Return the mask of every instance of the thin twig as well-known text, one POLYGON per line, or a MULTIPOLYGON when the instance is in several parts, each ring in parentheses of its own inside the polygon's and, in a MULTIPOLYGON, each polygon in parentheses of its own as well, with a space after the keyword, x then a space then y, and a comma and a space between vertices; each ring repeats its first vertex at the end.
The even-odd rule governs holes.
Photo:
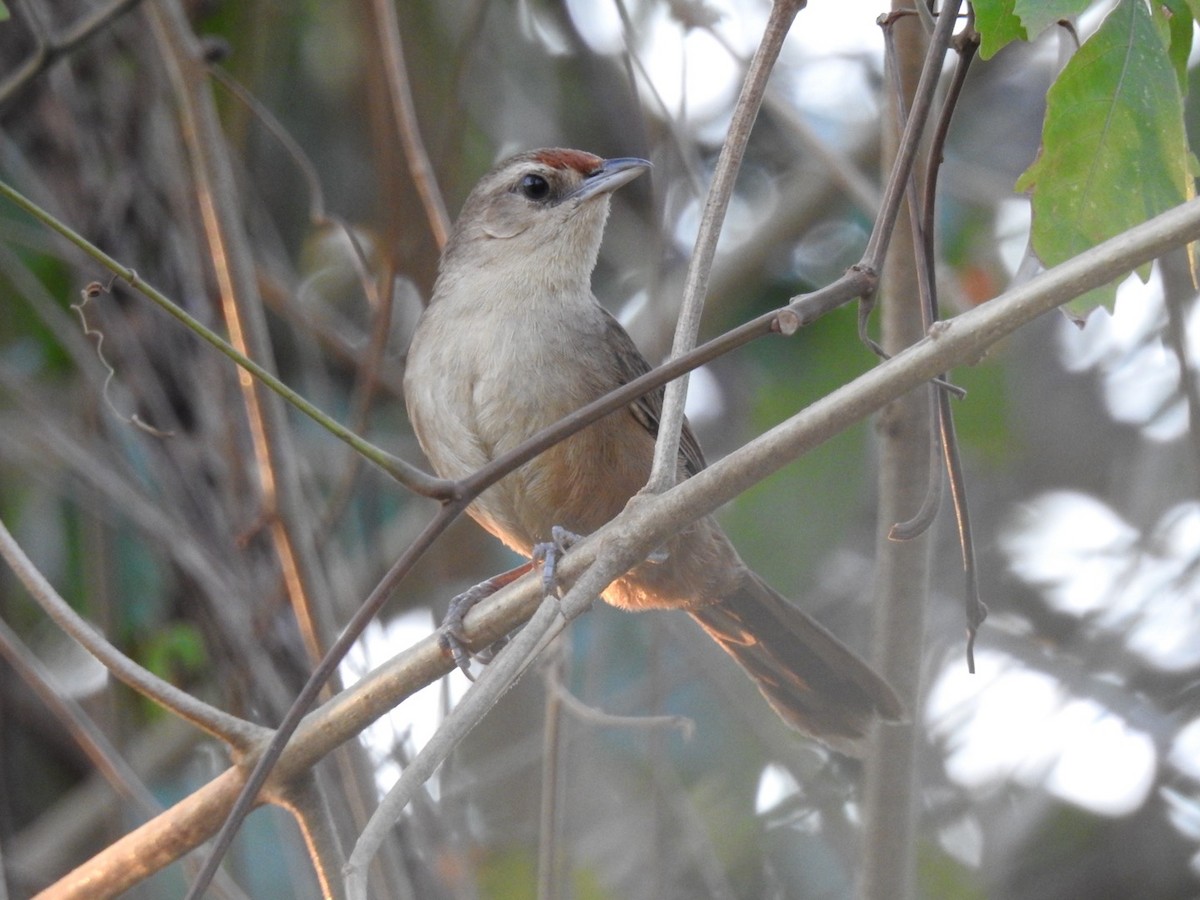
MULTIPOLYGON (((956 37, 955 43, 959 50, 958 61, 934 128, 924 183, 921 226, 915 226, 919 232, 921 257, 919 273, 928 289, 922 296, 923 325, 927 331, 940 317, 935 271, 936 195, 938 176, 951 123, 971 61, 978 46, 978 38, 969 15, 965 30, 956 37)), ((930 526, 940 505, 943 483, 942 454, 931 451, 927 492, 921 508, 909 521, 895 524, 888 536, 896 540, 909 540, 930 526)), ((933 426, 939 447, 947 435, 940 418, 950 411, 949 406, 933 397, 933 426)))
MULTIPOLYGON (((775 0, 760 43, 752 59, 734 110, 727 135, 717 160, 687 273, 671 354, 674 358, 690 351, 695 347, 717 244, 753 124, 760 108, 768 80, 793 21, 807 0, 775 0)), ((661 492, 675 483, 679 469, 679 447, 687 390, 687 378, 680 378, 667 386, 660 418, 652 471, 647 488, 652 493, 661 492)))
POLYGON ((559 897, 561 881, 561 855, 559 833, 561 787, 563 775, 562 713, 563 699, 553 686, 561 682, 562 670, 566 661, 566 640, 559 640, 554 646, 543 666, 543 675, 548 689, 545 696, 542 747, 540 808, 539 813, 537 881, 537 900, 555 900, 559 897))
MULTIPOLYGON (((937 176, 935 172, 925 172, 923 203, 919 208, 915 164, 908 176, 908 192, 910 199, 906 206, 911 234, 911 243, 916 255, 914 270, 923 332, 927 332, 936 317, 937 301, 935 268, 933 262, 934 246, 932 231, 935 223, 931 221, 932 203, 928 179, 937 176)), ((942 484, 942 469, 939 455, 934 451, 935 441, 931 440, 928 455, 926 490, 920 507, 908 520, 893 524, 888 534, 890 540, 910 540, 925 532, 935 519, 940 503, 942 484)), ((885 43, 885 71, 891 74, 887 79, 893 86, 893 100, 898 130, 903 131, 907 118, 906 101, 895 43, 895 22, 899 20, 899 14, 885 18, 882 26, 885 43)), ((929 426, 934 439, 940 434, 940 406, 932 396, 929 408, 929 426)), ((946 105, 943 103, 939 123, 946 120, 946 105)), ((942 150, 936 145, 929 150, 931 158, 942 150)), ((878 353, 884 353, 882 346, 877 348, 878 353)))
POLYGON ((347 893, 351 900, 368 900, 366 877, 370 863, 413 795, 428 780, 447 757, 525 670, 528 658, 533 655, 542 636, 559 615, 558 602, 553 598, 545 598, 538 610, 521 631, 497 655, 454 708, 435 734, 404 770, 399 780, 386 795, 370 822, 359 837, 346 868, 347 893))
POLYGON ((432 235, 439 250, 444 247, 449 235, 450 221, 433 169, 422 139, 405 62, 395 5, 391 0, 371 0, 379 26, 378 36, 386 69, 386 81, 396 128, 409 168, 409 172, 424 207, 432 235))
POLYGON ((572 693, 563 682, 559 672, 547 676, 547 685, 551 693, 558 695, 564 709, 581 722, 598 727, 610 727, 641 730, 668 729, 676 730, 685 740, 689 740, 695 735, 695 721, 687 716, 677 715, 620 715, 607 712, 586 704, 572 693))
POLYGON ((286 746, 326 683, 369 622, 373 620, 394 589, 428 548, 465 508, 465 503, 458 501, 444 506, 393 565, 352 617, 311 674, 248 776, 216 837, 205 866, 189 891, 187 900, 198 900, 231 843, 236 832, 254 804, 260 791, 286 746))
MULTIPOLYGON (((919 255, 917 274, 921 292, 923 323, 927 331, 940 318, 935 272, 936 188, 950 126, 971 63, 978 47, 978 36, 973 27, 973 20, 969 15, 965 29, 955 40, 959 49, 958 61, 934 129, 924 182, 921 221, 913 224, 919 255)), ((965 575, 965 605, 967 625, 967 654, 968 672, 974 673, 974 643, 978 628, 987 616, 987 608, 981 601, 965 481, 949 397, 945 389, 936 384, 931 389, 937 392, 933 405, 935 430, 949 482, 965 575)), ((932 522, 940 503, 942 483, 941 468, 935 454, 931 453, 930 472, 926 495, 920 509, 910 520, 894 525, 889 535, 893 539, 908 540, 925 530, 932 522)), ((916 208, 910 204, 913 216, 916 208)))
POLYGON ((939 392, 939 417, 941 445, 943 450, 954 512, 959 535, 965 582, 964 602, 967 632, 966 653, 968 673, 975 674, 974 645, 979 627, 987 617, 987 606, 981 601, 973 537, 965 492, 966 480, 962 465, 949 399, 943 392, 939 392))
POLYGON ((880 212, 859 265, 871 271, 878 271, 884 261, 908 182, 908 173, 912 170, 933 102, 943 59, 954 31, 955 21, 962 0, 951 0, 940 12, 902 136, 890 174, 885 186, 880 212))

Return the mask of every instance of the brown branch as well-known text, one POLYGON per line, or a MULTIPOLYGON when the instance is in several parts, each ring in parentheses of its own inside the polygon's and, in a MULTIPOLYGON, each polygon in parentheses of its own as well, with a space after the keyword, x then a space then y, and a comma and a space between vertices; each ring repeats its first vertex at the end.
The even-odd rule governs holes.
POLYGON ((439 250, 444 247, 449 235, 450 221, 430 160, 422 139, 405 62, 395 6, 391 0, 371 0, 375 18, 379 25, 377 33, 386 69, 386 84, 397 134, 403 147, 412 180, 423 205, 434 240, 439 250))
MULTIPOLYGON (((178 2, 166 0, 151 6, 151 17, 178 102, 184 143, 188 149, 195 192, 214 275, 218 285, 220 307, 232 345, 241 355, 257 360, 268 372, 276 369, 257 281, 253 254, 242 221, 232 169, 207 78, 203 54, 178 2)), ((310 561, 315 558, 311 524, 298 502, 301 495, 296 454, 280 401, 263 385, 248 377, 238 378, 253 448, 262 510, 286 592, 312 664, 318 662, 336 630, 329 605, 315 602, 315 597, 328 595, 310 561)))

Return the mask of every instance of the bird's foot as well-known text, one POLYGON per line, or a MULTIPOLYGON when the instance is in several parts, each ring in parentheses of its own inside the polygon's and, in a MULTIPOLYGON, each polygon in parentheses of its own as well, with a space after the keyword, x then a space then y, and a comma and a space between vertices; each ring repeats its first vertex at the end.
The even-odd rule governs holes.
POLYGON ((551 540, 534 545, 531 556, 531 565, 542 567, 542 579, 544 594, 548 596, 557 596, 557 564, 574 544, 581 540, 582 536, 556 525, 551 528, 551 540))
POLYGON ((471 659, 475 658, 484 664, 488 663, 507 642, 507 638, 502 638, 475 653, 469 648, 464 626, 464 617, 475 605, 531 570, 532 563, 526 563, 511 570, 501 573, 478 584, 452 598, 441 626, 439 641, 442 648, 451 655, 456 665, 469 679, 473 680, 470 668, 471 659))

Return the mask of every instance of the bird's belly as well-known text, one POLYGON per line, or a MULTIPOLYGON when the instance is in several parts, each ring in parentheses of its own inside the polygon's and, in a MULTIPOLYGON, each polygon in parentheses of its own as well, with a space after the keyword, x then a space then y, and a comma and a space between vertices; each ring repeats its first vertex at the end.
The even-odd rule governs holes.
MULTIPOLYGON (((520 334, 490 335, 489 346, 441 360, 425 369, 440 373, 440 377, 422 379, 420 395, 408 398, 420 441, 436 472, 444 478, 462 479, 518 446, 533 435, 601 395, 604 391, 579 379, 565 362, 566 346, 547 354, 545 346, 534 346, 520 334), (505 377, 507 371, 537 372, 537 384, 505 377), (435 429, 441 440, 426 439, 435 429)), ((591 426, 529 461, 484 492, 468 510, 485 528, 518 552, 528 555, 535 543, 548 540, 555 524, 582 533, 592 531, 621 510, 630 495, 644 483, 647 473, 638 473, 640 481, 622 492, 622 484, 605 484, 616 458, 601 430, 591 426)))
MULTIPOLYGON (((637 462, 650 459, 641 446, 636 454, 622 455, 612 440, 611 431, 599 423, 572 435, 515 470, 485 492, 470 511, 489 530, 519 552, 529 554, 533 544, 549 540, 555 525, 583 535, 594 531, 617 514, 647 479, 649 470, 637 462)), ((489 461, 511 450, 529 438, 584 405, 590 398, 571 397, 565 389, 551 392, 538 387, 540 402, 523 389, 505 395, 503 402, 487 398, 488 389, 480 389, 475 421, 481 448, 489 461)), ((629 415, 623 410, 614 415, 629 415)))

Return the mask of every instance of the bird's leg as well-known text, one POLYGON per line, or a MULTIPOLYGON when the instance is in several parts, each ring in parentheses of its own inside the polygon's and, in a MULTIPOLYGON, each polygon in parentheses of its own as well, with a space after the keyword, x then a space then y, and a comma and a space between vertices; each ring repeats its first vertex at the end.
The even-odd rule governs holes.
MULTIPOLYGON (((534 545, 531 555, 531 565, 541 565, 544 594, 557 596, 557 566, 560 560, 573 545, 582 539, 582 536, 561 526, 553 526, 551 532, 552 540, 534 545)), ((654 566, 668 561, 669 553, 666 547, 660 547, 647 556, 646 562, 654 566)))
POLYGON ((542 579, 544 594, 550 596, 557 596, 557 566, 559 561, 574 544, 581 540, 582 536, 556 525, 551 528, 551 540, 533 545, 531 557, 531 565, 542 565, 542 579))
POLYGON ((469 668, 472 655, 484 663, 488 662, 507 640, 503 638, 474 654, 467 646, 464 625, 464 617, 476 604, 530 571, 534 563, 528 562, 487 579, 452 598, 442 623, 439 643, 453 658, 456 665, 468 678, 474 680, 469 668))

